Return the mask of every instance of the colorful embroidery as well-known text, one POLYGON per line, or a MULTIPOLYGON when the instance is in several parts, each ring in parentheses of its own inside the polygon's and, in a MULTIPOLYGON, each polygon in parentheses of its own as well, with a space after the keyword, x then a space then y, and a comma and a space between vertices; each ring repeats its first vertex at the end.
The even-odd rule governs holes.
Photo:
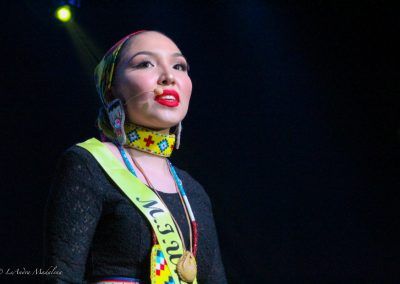
POLYGON ((125 132, 127 136, 126 146, 134 148, 138 150, 148 152, 157 155, 167 157, 171 156, 174 147, 175 141, 175 134, 168 135, 164 134, 131 124, 125 124, 125 132))
POLYGON ((96 282, 93 283, 96 284, 140 284, 140 280, 135 278, 119 277, 108 277, 96 282))
POLYGON ((151 254, 151 284, 174 284, 174 281, 166 261, 162 252, 161 247, 159 244, 157 244, 153 246, 151 254))
POLYGON ((158 144, 159 147, 161 152, 162 152, 167 149, 169 145, 168 146, 168 141, 165 139, 163 140, 159 143, 158 144))
POLYGON ((130 143, 134 142, 140 139, 140 137, 136 131, 134 130, 129 133, 127 133, 127 136, 130 143))

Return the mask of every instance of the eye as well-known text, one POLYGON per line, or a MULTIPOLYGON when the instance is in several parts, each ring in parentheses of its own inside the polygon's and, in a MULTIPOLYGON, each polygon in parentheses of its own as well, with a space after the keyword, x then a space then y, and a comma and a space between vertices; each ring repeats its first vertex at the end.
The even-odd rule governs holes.
POLYGON ((143 61, 138 64, 134 66, 136 67, 134 68, 147 68, 154 67, 154 65, 149 61, 143 61))
POLYGON ((172 67, 175 69, 181 71, 188 71, 189 69, 189 68, 188 64, 184 63, 180 63, 176 64, 172 67))

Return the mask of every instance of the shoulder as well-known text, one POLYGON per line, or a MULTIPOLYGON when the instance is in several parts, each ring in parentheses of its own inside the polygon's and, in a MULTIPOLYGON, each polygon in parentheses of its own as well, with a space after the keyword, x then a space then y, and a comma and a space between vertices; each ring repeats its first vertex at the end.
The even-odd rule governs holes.
POLYGON ((100 166, 96 160, 90 152, 84 148, 77 145, 74 145, 64 151, 61 155, 58 162, 58 170, 71 171, 73 172, 80 171, 83 173, 98 174, 101 170, 100 166))
POLYGON ((187 172, 181 169, 175 167, 178 176, 181 180, 183 184, 184 188, 186 192, 189 197, 195 197, 205 202, 206 204, 211 205, 211 203, 208 195, 201 184, 187 172))
POLYGON ((186 171, 181 169, 174 166, 175 169, 178 176, 182 181, 184 183, 188 185, 194 186, 196 187, 200 187, 202 188, 201 184, 195 179, 186 171))
MULTIPOLYGON (((75 144, 66 150, 65 151, 61 156, 61 161, 66 161, 70 163, 84 163, 87 165, 97 165, 97 163, 95 159, 91 153, 87 150, 86 149, 75 144)), ((112 143, 108 142, 101 142, 118 158, 121 156, 117 153, 119 153, 119 149, 112 143)))
MULTIPOLYGON (((99 202, 103 201, 104 185, 106 181, 105 176, 94 157, 85 149, 76 145, 74 145, 63 152, 58 161, 57 166, 53 175, 49 200, 53 203, 60 203, 91 199, 90 200, 99 202)), ((100 206, 99 203, 95 206, 100 206)))
POLYGON ((94 161, 94 157, 90 154, 90 152, 83 148, 76 145, 74 145, 69 148, 63 152, 60 158, 61 163, 66 163, 70 164, 83 163, 88 164, 94 161))

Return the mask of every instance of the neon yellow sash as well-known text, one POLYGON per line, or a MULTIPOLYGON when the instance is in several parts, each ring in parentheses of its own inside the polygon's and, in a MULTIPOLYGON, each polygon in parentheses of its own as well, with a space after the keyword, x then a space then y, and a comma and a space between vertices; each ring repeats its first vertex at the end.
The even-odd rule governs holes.
MULTIPOLYGON (((146 216, 156 234, 158 240, 173 277, 175 284, 182 283, 187 283, 179 279, 176 270, 176 266, 183 253, 183 248, 182 243, 175 225, 172 219, 169 211, 159 199, 155 193, 127 170, 106 146, 95 138, 90 139, 77 145, 89 151, 112 179, 141 212, 146 216)), ((197 280, 191 283, 197 284, 197 280)))

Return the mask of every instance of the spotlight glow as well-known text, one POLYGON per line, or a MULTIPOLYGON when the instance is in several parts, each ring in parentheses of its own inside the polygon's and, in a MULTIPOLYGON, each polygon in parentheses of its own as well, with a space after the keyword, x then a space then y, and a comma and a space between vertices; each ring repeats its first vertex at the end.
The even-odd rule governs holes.
POLYGON ((67 22, 71 19, 72 15, 70 7, 67 5, 59 7, 56 11, 56 18, 63 22, 67 22))

